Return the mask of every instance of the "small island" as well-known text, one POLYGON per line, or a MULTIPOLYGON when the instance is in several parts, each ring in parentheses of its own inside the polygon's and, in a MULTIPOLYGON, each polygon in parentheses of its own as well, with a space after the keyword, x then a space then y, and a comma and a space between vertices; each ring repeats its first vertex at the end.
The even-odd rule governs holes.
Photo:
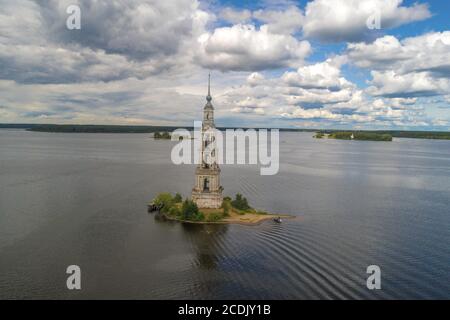
POLYGON ((318 139, 327 138, 331 139, 350 140, 376 141, 392 141, 392 135, 387 133, 379 132, 357 131, 340 131, 324 132, 318 131, 313 137, 318 139))
POLYGON ((155 132, 154 135, 154 139, 159 140, 163 139, 166 140, 170 140, 171 138, 171 134, 169 132, 165 131, 163 132, 155 132))
POLYGON ((160 217, 165 219, 187 223, 212 224, 234 224, 257 225, 266 220, 272 220, 281 221, 281 219, 294 218, 295 216, 284 214, 272 214, 252 208, 248 203, 247 199, 240 194, 237 193, 234 200, 229 197, 224 197, 221 207, 217 209, 207 208, 199 209, 196 203, 190 199, 183 200, 182 196, 178 193, 174 196, 170 193, 161 193, 148 205, 149 211, 157 211, 160 217))

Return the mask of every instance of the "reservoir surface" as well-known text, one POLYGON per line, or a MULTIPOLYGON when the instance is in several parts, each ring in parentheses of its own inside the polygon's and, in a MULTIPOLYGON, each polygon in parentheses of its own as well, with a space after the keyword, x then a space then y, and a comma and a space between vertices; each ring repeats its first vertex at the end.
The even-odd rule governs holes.
POLYGON ((169 157, 175 142, 153 140, 149 134, 87 134, 43 133, 18 130, 0 130, 0 298, 55 299, 307 299, 450 299, 450 140, 395 139, 391 142, 320 140, 312 138, 313 133, 280 132, 280 171, 274 176, 260 176, 260 167, 253 165, 222 165, 221 181, 225 195, 243 194, 255 208, 272 212, 288 213, 298 217, 279 224, 267 221, 258 226, 226 225, 193 225, 160 221, 146 211, 146 205, 157 193, 167 191, 189 195, 194 182, 195 165, 173 165, 169 157), (82 275, 81 290, 68 290, 66 268, 70 265, 80 265, 82 275), (381 290, 369 290, 366 286, 368 265, 378 265, 381 270, 381 290))

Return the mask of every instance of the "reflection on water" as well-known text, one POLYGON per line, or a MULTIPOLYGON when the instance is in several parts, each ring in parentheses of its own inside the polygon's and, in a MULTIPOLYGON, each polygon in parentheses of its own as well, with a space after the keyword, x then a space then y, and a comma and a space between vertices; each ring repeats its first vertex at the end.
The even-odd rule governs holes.
POLYGON ((450 249, 450 141, 396 139, 391 143, 311 139, 310 133, 281 133, 280 172, 274 176, 260 176, 258 166, 222 166, 222 181, 227 196, 242 192, 255 207, 268 211, 297 214, 299 218, 278 224, 268 221, 258 226, 224 225, 197 225, 155 220, 155 214, 147 214, 146 203, 158 193, 168 191, 189 195, 194 179, 195 166, 176 166, 170 163, 171 141, 154 141, 145 134, 54 134, 0 130, 0 298, 133 298, 156 299, 194 298, 205 299, 231 298, 298 299, 450 298, 450 249), (367 265, 378 264, 382 271, 382 291, 370 291, 365 286, 367 265), (82 270, 82 291, 66 290, 66 266, 78 264, 82 270))
POLYGON ((220 257, 225 253, 221 252, 221 248, 218 244, 222 242, 228 228, 228 225, 212 225, 183 223, 182 225, 183 235, 186 235, 186 240, 193 244, 195 255, 196 255, 195 264, 198 268, 203 269, 212 270, 217 269, 220 261, 220 257))

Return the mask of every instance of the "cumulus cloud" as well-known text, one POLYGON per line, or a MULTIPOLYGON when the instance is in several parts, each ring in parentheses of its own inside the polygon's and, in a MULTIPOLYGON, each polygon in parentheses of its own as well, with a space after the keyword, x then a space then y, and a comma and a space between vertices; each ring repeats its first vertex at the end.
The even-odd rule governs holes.
POLYGON ((375 99, 366 91, 360 89, 342 75, 341 66, 346 61, 344 57, 336 57, 321 62, 300 67, 296 72, 286 72, 279 77, 267 77, 260 73, 253 73, 249 75, 245 84, 233 88, 224 93, 220 99, 220 104, 230 106, 231 111, 245 115, 261 116, 292 121, 318 121, 322 126, 345 125, 389 127, 410 124, 414 126, 419 125, 430 124, 431 120, 427 122, 418 98, 409 97, 385 96, 375 99))
POLYGON ((408 23, 425 19, 431 16, 427 4, 415 4, 411 6, 402 6, 402 0, 315 0, 310 2, 306 5, 303 29, 305 36, 312 37, 329 42, 336 42, 345 41, 354 42, 373 37, 374 31, 368 29, 366 23, 370 16, 380 13, 381 29, 387 29, 399 26, 408 23))
POLYGON ((279 115, 278 109, 287 106, 293 106, 305 109, 312 109, 321 108, 326 105, 350 101, 358 91, 354 85, 341 76, 339 69, 332 60, 328 60, 319 63, 301 67, 295 72, 287 72, 278 78, 267 78, 259 73, 252 73, 247 79, 246 84, 233 89, 226 92, 224 96, 227 98, 230 105, 237 105, 241 107, 245 107, 247 113, 249 108, 258 108, 265 109, 267 114, 273 113, 279 115), (329 71, 329 75, 324 74, 329 71))
POLYGON ((87 123, 110 124, 133 124, 188 125, 198 118, 204 98, 193 94, 179 93, 170 86, 170 80, 150 79, 143 80, 129 79, 117 81, 93 83, 37 84, 22 84, 12 81, 0 80, 0 90, 2 94, 0 100, 2 120, 26 123, 87 123), (199 106, 188 108, 179 108, 179 106, 199 106))
POLYGON ((93 50, 100 49, 108 53, 124 55, 133 59, 142 59, 164 55, 173 55, 177 53, 184 41, 188 41, 192 36, 197 22, 198 3, 194 0, 176 0, 168 1, 146 0, 135 0, 119 1, 99 0, 95 1, 87 0, 47 0, 40 2, 39 8, 50 37, 54 38, 59 42, 78 43, 93 50), (66 8, 72 4, 78 4, 82 12, 82 29, 76 33, 64 27, 67 16, 66 8))
MULTIPOLYGON (((277 22, 276 16, 284 13, 273 12, 259 13, 259 17, 270 24, 259 26, 239 24, 207 31, 207 25, 215 15, 201 9, 197 0, 177 0, 166 2, 151 0, 110 1, 102 0, 93 2, 88 0, 68 1, 47 0, 38 3, 29 0, 5 1, 0 21, 0 79, 12 79, 25 83, 66 83, 84 81, 110 81, 134 77, 140 79, 183 68, 195 68, 195 64, 204 67, 226 71, 252 71, 300 65, 311 50, 309 42, 298 40, 290 34, 280 34, 272 32, 277 22), (66 9, 68 5, 76 3, 81 7, 82 15, 81 30, 68 30, 65 25, 67 17, 66 9), (22 19, 11 18, 20 13, 22 19)), ((226 9, 221 13, 230 19, 246 19, 250 12, 226 9)), ((290 11, 296 12, 293 6, 290 11)))
POLYGON ((301 67, 295 72, 286 72, 282 78, 289 86, 306 88, 327 89, 333 90, 335 91, 345 87, 351 86, 351 83, 341 76, 340 67, 343 59, 328 59, 323 62, 301 67))
POLYGON ((13 79, 18 82, 25 83, 66 83, 92 81, 109 81, 134 77, 142 79, 155 74, 159 74, 163 69, 167 69, 174 64, 168 59, 149 59, 145 61, 139 62, 132 61, 121 55, 115 54, 108 54, 101 50, 93 50, 89 48, 74 46, 67 47, 28 45, 5 45, 0 42, 0 78, 5 79, 13 79))
POLYGON ((370 69, 372 77, 371 84, 367 91, 374 95, 378 95, 406 97, 438 95, 448 93, 450 89, 450 59, 450 31, 429 33, 415 37, 411 37, 400 40, 393 36, 384 36, 371 43, 356 43, 348 45, 348 58, 358 67, 370 69))
POLYGON ((243 10, 236 10, 232 8, 228 7, 223 9, 220 13, 220 17, 224 20, 230 22, 234 24, 245 23, 252 19, 252 13, 251 11, 247 9, 243 10))
POLYGON ((258 72, 253 72, 248 76, 246 81, 247 83, 248 84, 253 87, 254 86, 256 86, 263 82, 265 79, 264 75, 258 72))
POLYGON ((198 62, 203 66, 207 68, 213 68, 225 71, 229 70, 240 71, 255 71, 267 69, 298 65, 302 64, 304 59, 311 51, 311 47, 308 41, 300 41, 290 35, 274 34, 269 31, 266 24, 258 28, 253 25, 245 25, 239 24, 231 27, 216 28, 213 33, 203 34, 198 41, 198 62))
POLYGON ((438 79, 431 77, 429 73, 425 72, 416 72, 404 74, 397 74, 394 70, 383 72, 375 71, 371 71, 372 79, 370 82, 371 86, 366 90, 371 94, 377 96, 402 97, 429 96, 443 94, 450 91, 450 83, 449 79, 443 78, 438 79))
POLYGON ((210 16, 198 8, 199 4, 194 0, 177 0, 168 2, 152 1, 139 1, 115 2, 103 0, 95 1, 61 1, 51 0, 36 2, 25 0, 13 1, 5 0, 0 19, 0 79, 11 79, 25 83, 64 83, 90 81, 109 81, 134 77, 141 79, 167 71, 176 66, 181 69, 188 64, 193 46, 196 42, 197 36, 205 32, 205 26, 210 16), (68 30, 65 25, 68 16, 65 10, 69 4, 79 4, 82 10, 81 30, 68 30), (16 19, 19 13, 22 19, 16 19))
POLYGON ((222 116, 241 124, 275 125, 290 123, 318 123, 322 126, 347 125, 358 126, 424 124, 436 126, 450 123, 444 114, 450 98, 449 31, 428 33, 420 36, 403 39, 388 35, 371 42, 350 43, 342 54, 335 57, 336 52, 325 52, 333 58, 309 64, 307 59, 312 50, 309 40, 340 41, 373 40, 372 36, 396 26, 426 18, 430 14, 425 4, 406 5, 397 0, 328 1, 312 0, 302 9, 289 1, 254 11, 243 9, 223 8, 193 0, 176 0, 163 2, 154 0, 109 1, 67 0, 2 0, 0 16, 0 117, 6 121, 28 122, 190 124, 182 121, 197 119, 204 101, 206 69, 227 71, 213 77, 214 101, 219 122, 222 116), (367 89, 360 89, 341 69, 349 60, 355 68, 371 70, 367 89), (68 4, 79 4, 82 10, 82 30, 69 31, 65 26, 67 16, 66 9, 68 4), (381 6, 381 31, 368 30, 365 25, 367 16, 381 6), (431 103, 442 112, 432 117, 425 112, 431 103))
POLYGON ((381 70, 394 69, 401 73, 428 71, 433 73, 437 76, 450 76, 450 31, 434 32, 415 37, 410 37, 400 40, 393 36, 385 36, 377 39, 372 43, 356 43, 348 45, 348 56, 353 63, 359 67, 381 70))
POLYGON ((288 8, 281 10, 263 10, 261 9, 254 12, 253 15, 255 19, 267 24, 268 30, 273 33, 279 33, 290 34, 300 30, 304 19, 302 11, 298 7, 294 6, 289 6, 288 8))
POLYGON ((431 14, 427 4, 416 3, 409 6, 403 4, 403 0, 312 0, 307 3, 303 12, 297 5, 287 2, 274 8, 265 8, 251 12, 247 9, 243 10, 227 8, 222 11, 222 18, 233 23, 247 23, 251 21, 258 21, 266 26, 271 33, 292 34, 301 31, 304 37, 329 42, 354 42, 374 39, 387 30, 395 27, 429 18, 431 14), (379 29, 372 30, 367 27, 368 20, 375 17, 380 23, 379 29))

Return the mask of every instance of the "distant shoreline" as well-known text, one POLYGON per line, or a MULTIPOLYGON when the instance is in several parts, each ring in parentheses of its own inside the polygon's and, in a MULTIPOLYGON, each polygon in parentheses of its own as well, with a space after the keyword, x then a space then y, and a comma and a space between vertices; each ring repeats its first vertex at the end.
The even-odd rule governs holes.
MULTIPOLYGON (((0 129, 24 129, 29 131, 38 132, 78 133, 152 133, 164 131, 172 131, 176 129, 180 129, 193 130, 193 127, 185 126, 141 126, 119 125, 67 125, 45 124, 0 124, 0 129)), ((450 131, 416 131, 394 130, 354 130, 332 129, 314 129, 306 128, 302 129, 288 128, 272 128, 278 129, 282 132, 320 132, 324 134, 330 134, 334 132, 340 132, 344 131, 356 133, 365 133, 388 134, 395 138, 437 139, 450 140, 450 131)), ((219 130, 238 129, 230 127, 218 127, 219 130)), ((270 128, 246 128, 242 127, 239 129, 272 129, 270 128)))

